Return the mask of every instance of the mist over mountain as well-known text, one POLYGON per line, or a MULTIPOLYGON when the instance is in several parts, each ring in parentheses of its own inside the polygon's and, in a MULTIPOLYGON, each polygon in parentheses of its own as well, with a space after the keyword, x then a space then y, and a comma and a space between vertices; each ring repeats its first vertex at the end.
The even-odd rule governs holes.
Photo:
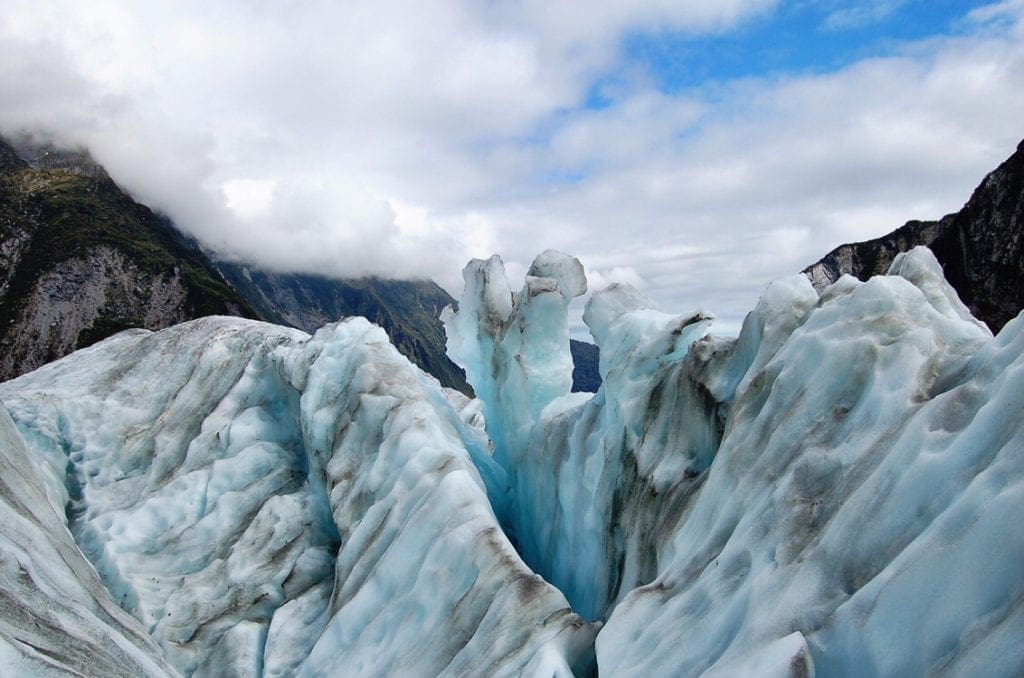
POLYGON ((224 314, 256 318, 257 312, 221 278, 200 249, 179 233, 167 219, 130 199, 83 150, 67 152, 23 139, 17 149, 0 137, 0 348, 0 379, 16 376, 122 330, 137 327, 157 329, 203 315, 224 314))
MULTIPOLYGON (((166 218, 156 214, 124 193, 84 149, 63 149, 24 135, 9 143, 0 138, 0 207, 5 217, 0 224, 0 250, 6 282, 0 289, 0 345, 8 349, 0 362, 0 379, 16 376, 127 328, 158 329, 206 315, 223 314, 262 319, 312 332, 324 324, 356 314, 382 326, 400 351, 444 385, 471 394, 461 370, 447 358, 440 312, 456 301, 434 282, 390 280, 377 278, 339 279, 312 274, 273 272, 257 267, 210 258, 194 240, 180 233, 166 218)), ((597 354, 591 345, 573 341, 574 353, 580 353, 580 390, 597 391, 597 354)))
MULTIPOLYGON (((434 283, 361 279, 339 280, 313 274, 285 274, 223 261, 211 262, 192 239, 181 235, 169 222, 126 196, 84 149, 68 150, 23 134, 11 144, 0 141, 0 157, 6 217, 3 236, 6 282, 0 290, 0 309, 4 314, 1 343, 9 348, 2 362, 3 376, 14 376, 130 326, 156 329, 213 312, 256 317, 310 331, 326 322, 347 315, 362 315, 383 326, 404 354, 450 387, 470 392, 460 370, 444 355, 444 337, 437 315, 455 300, 434 283), (59 221, 65 230, 38 226, 59 221), (31 252, 42 252, 38 263, 31 252)), ((885 272, 896 254, 922 243, 933 248, 952 284, 977 315, 997 330, 1024 305, 1021 264, 1020 221, 1024 191, 1021 148, 984 179, 961 211, 932 222, 911 221, 887 236, 862 243, 842 245, 805 270, 819 290, 845 272, 863 279, 885 272)), ((590 345, 572 340, 572 350, 577 367, 574 390, 595 392, 600 384, 596 350, 590 345)))

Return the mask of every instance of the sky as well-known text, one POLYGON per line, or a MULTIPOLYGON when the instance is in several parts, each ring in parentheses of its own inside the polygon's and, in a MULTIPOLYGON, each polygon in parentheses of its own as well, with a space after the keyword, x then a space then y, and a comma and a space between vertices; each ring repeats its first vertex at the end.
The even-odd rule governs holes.
MULTIPOLYGON (((65 145, 85 145, 121 186, 224 256, 283 271, 306 271, 338 276, 431 277, 458 297, 466 261, 499 253, 517 285, 536 254, 551 247, 580 257, 594 291, 614 281, 632 283, 669 312, 710 311, 718 317, 715 333, 733 334, 768 282, 804 269, 839 244, 877 237, 913 218, 936 218, 959 209, 982 178, 1012 153, 1024 134, 1024 0, 817 0, 620 0, 562 3, 545 0, 423 0, 415 2, 147 2, 0 0, 0 133, 33 132, 65 145)), ((578 301, 573 310, 574 333, 584 337, 578 301)))

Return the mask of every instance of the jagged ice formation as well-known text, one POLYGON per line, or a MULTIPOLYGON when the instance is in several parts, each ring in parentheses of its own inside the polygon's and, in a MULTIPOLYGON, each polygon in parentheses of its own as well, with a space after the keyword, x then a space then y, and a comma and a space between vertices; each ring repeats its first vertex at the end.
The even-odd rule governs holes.
MULTIPOLYGON (((528 564, 565 592, 575 609, 588 618, 608 619, 596 640, 598 666, 603 675, 812 675, 816 669, 825 675, 1018 674, 1024 671, 1024 533, 1018 525, 1024 508, 1024 320, 1017 318, 995 338, 960 302, 928 249, 918 248, 896 258, 888 275, 862 283, 846 275, 818 295, 802 275, 771 284, 735 340, 702 337, 710 319, 707 313, 673 316, 655 311, 651 302, 629 286, 614 286, 593 295, 583 316, 601 350, 603 387, 594 398, 548 397, 527 438, 491 431, 514 483, 508 525, 528 564)), ((505 377, 520 357, 507 350, 502 328, 528 324, 529 305, 492 285, 502 277, 494 261, 469 264, 460 313, 447 322, 456 358, 490 356, 492 385, 481 392, 517 412, 536 412, 538 401, 505 377)), ((466 365, 473 386, 485 365, 466 365)))
POLYGON ((961 305, 931 253, 921 247, 896 258, 889 274, 862 283, 847 275, 818 294, 802 275, 770 284, 735 340, 709 336, 710 313, 666 314, 630 286, 614 285, 591 296, 584 317, 601 351, 602 388, 596 395, 572 394, 566 304, 587 288, 579 261, 550 251, 537 258, 520 293, 512 294, 499 258, 469 263, 459 312, 445 314, 451 356, 463 365, 480 401, 444 389, 397 353, 380 329, 354 318, 308 334, 253 321, 211 317, 158 332, 128 331, 0 386, 12 422, 0 411, 2 614, 0 660, 4 668, 43 675, 490 675, 830 675, 1016 675, 1024 672, 1024 530, 1024 319, 1011 320, 996 338, 961 305))

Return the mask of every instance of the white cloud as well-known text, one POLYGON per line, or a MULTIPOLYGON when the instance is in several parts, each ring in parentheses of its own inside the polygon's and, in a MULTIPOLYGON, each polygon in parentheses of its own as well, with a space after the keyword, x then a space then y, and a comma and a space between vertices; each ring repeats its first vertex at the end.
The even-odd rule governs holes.
POLYGON ((267 216, 273 197, 273 193, 277 182, 255 179, 231 179, 222 184, 226 205, 240 220, 255 219, 267 216))
POLYGON ((593 275, 592 289, 611 278, 631 278, 668 310, 712 309, 726 329, 735 328, 768 280, 801 269, 841 242, 877 236, 912 218, 930 218, 957 209, 986 171, 1008 155, 1023 134, 1024 106, 1024 2, 1013 0, 970 13, 957 35, 910 44, 896 57, 866 60, 827 74, 743 80, 667 94, 641 74, 620 84, 607 108, 589 111, 580 105, 602 74, 622 71, 621 39, 635 31, 722 32, 774 10, 775 1, 562 3, 435 0, 419 3, 299 3, 282 12, 276 3, 38 3, 13 0, 0 17, 0 129, 44 128, 68 141, 85 142, 120 184, 216 248, 275 267, 344 275, 430 276, 457 293, 465 260, 500 251, 513 272, 524 272, 534 254, 550 246, 579 255, 593 275))
POLYGON ((898 10, 907 4, 908 0, 860 0, 850 5, 839 7, 830 12, 825 19, 824 27, 829 30, 841 30, 853 28, 859 28, 888 19, 898 10))

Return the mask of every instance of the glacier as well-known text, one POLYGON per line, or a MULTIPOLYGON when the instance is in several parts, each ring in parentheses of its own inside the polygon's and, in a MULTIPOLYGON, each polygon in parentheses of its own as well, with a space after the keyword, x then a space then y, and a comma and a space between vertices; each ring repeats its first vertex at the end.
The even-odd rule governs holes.
POLYGON ((213 316, 156 332, 130 330, 0 386, 1 601, 0 666, 24 675, 409 675, 806 676, 1021 675, 1024 664, 1024 318, 1009 322, 995 338, 961 303, 927 248, 898 255, 888 274, 863 282, 845 276, 818 294, 802 275, 769 284, 736 338, 713 337, 711 312, 665 313, 636 289, 618 283, 590 295, 583 317, 601 351, 602 388, 595 394, 572 394, 567 305, 588 288, 578 260, 549 250, 536 258, 520 291, 512 292, 500 257, 469 262, 458 309, 444 312, 450 357, 465 368, 477 400, 443 388, 397 353, 380 329, 354 317, 309 334, 254 321, 213 316))
MULTIPOLYGON (((485 479, 501 480, 467 402, 451 405, 440 387, 393 349, 382 329, 354 317, 312 335, 262 323, 231 318, 206 318, 158 332, 129 331, 1 386, 0 395, 36 460, 27 467, 39 480, 32 508, 60 515, 112 596, 137 622, 106 625, 108 635, 149 632, 166 661, 124 667, 120 675, 460 675, 480 670, 497 675, 566 675, 587 670, 596 629, 571 611, 562 594, 524 566, 491 511, 485 479)), ((95 670, 86 650, 57 663, 65 672, 92 675, 95 670)), ((37 645, 16 644, 22 662, 34 661, 37 645)), ((26 563, 21 553, 7 553, 7 569, 26 563)), ((68 585, 52 595, 83 597, 68 585)), ((63 615, 59 626, 73 626, 72 617, 63 615)))

